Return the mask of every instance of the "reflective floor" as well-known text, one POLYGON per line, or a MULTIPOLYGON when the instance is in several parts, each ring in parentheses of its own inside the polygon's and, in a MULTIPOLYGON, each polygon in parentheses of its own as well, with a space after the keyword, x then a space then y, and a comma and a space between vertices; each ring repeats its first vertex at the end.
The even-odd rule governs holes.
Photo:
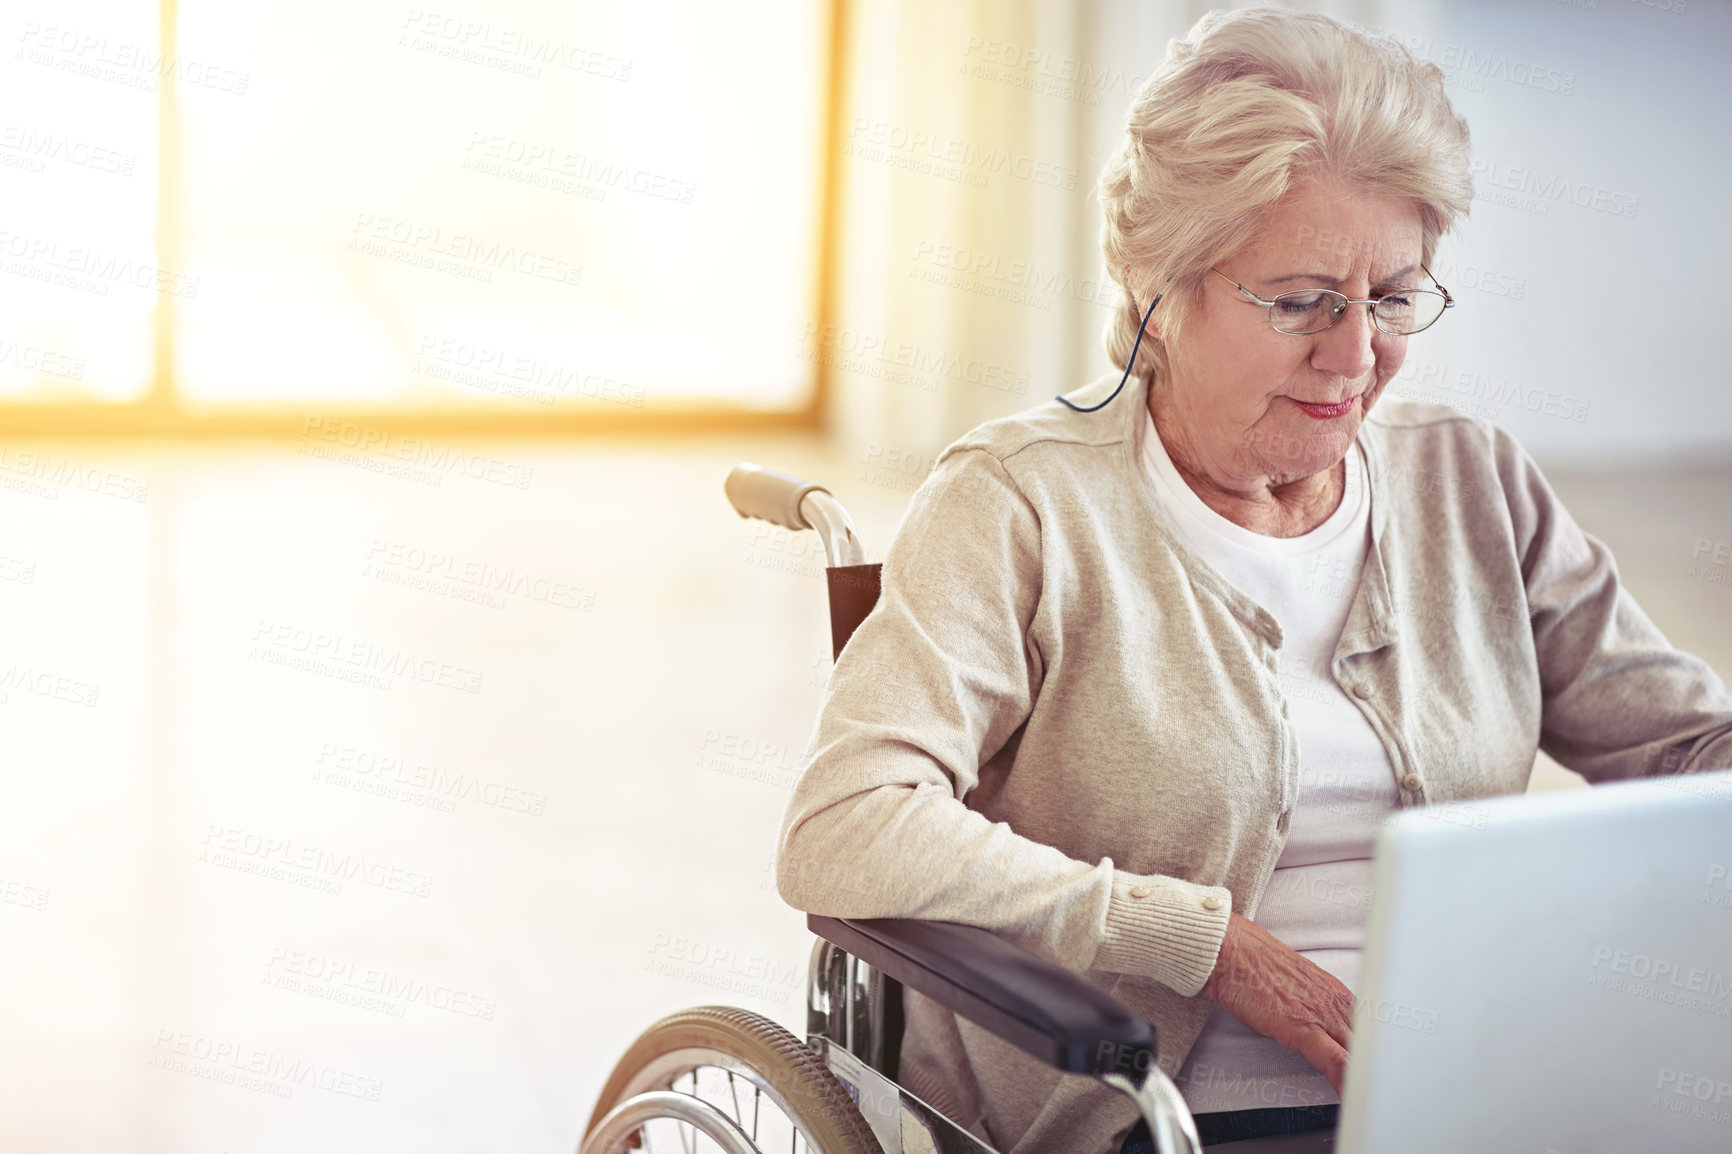
MULTIPOLYGON (((612 1062, 656 1016, 694 1003, 738 1004, 797 1027, 809 937, 770 883, 772 841, 829 665, 818 542, 738 519, 721 494, 727 466, 748 458, 831 483, 878 559, 917 479, 863 465, 859 453, 805 437, 584 445, 441 448, 392 456, 318 441, 221 447, 21 443, 0 446, 0 1119, 0 1149, 62 1152, 571 1151, 612 1062)), ((1580 522, 1611 544, 1629 586, 1672 640, 1732 674, 1731 469, 1552 477, 1580 522)), ((1535 787, 1579 785, 1566 771, 1542 765, 1535 787)))

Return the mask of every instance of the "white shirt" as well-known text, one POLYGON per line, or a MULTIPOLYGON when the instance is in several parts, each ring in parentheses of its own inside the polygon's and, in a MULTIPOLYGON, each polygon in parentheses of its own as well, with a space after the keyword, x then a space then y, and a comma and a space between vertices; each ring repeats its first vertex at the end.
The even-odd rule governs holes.
MULTIPOLYGON (((1301 781, 1284 848, 1254 919, 1270 933, 1355 990, 1371 893, 1371 856, 1377 829, 1398 804, 1394 772, 1380 740, 1351 698, 1333 680, 1328 670, 1370 547, 1364 459, 1357 445, 1346 456, 1345 492, 1337 509, 1320 526, 1297 538, 1275 538, 1249 531, 1210 509, 1178 474, 1145 410, 1144 466, 1190 548, 1275 617, 1284 633, 1277 669, 1298 744, 1301 781)), ((1217 1005, 1175 1080, 1193 1113, 1339 1102, 1326 1078, 1297 1053, 1248 1028, 1217 1005)))

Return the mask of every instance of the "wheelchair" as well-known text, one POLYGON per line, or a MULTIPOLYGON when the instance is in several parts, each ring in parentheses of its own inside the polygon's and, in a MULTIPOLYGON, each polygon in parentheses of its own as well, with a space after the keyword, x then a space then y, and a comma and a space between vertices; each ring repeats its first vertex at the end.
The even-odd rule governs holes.
MULTIPOLYGON (((1156 1064, 1156 1035, 1151 1023, 1069 970, 978 927, 911 919, 847 919, 807 915, 815 939, 808 970, 805 1042, 772 1021, 739 1008, 708 1006, 676 1012, 646 1029, 618 1062, 598 1098, 578 1154, 620 1154, 628 1150, 763 1154, 783 1150, 824 1154, 999 1154, 992 1148, 895 1082, 902 1028, 902 990, 912 989, 1060 1071, 1095 1078, 1134 1100, 1160 1154, 1198 1154, 1201 1147, 1194 1121, 1178 1089, 1156 1064)), ((853 524, 840 503, 824 488, 747 463, 730 471, 724 489, 736 512, 795 531, 816 530, 824 544, 834 657, 879 598, 880 564, 868 564, 853 524)))

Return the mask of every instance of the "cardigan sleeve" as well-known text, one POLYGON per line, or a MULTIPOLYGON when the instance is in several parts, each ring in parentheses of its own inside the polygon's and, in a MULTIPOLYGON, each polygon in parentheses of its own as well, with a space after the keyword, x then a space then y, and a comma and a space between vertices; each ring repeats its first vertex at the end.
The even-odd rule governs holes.
POLYGON ((1516 537, 1538 664, 1542 698, 1540 748, 1593 783, 1732 768, 1732 701, 1716 673, 1701 659, 1673 647, 1620 582, 1615 561, 1606 545, 1581 529, 1555 495, 1531 457, 1500 429, 1497 459, 1516 537))
POLYGON ((1214 967, 1232 903, 1227 888, 1116 870, 1110 858, 1088 863, 1018 834, 965 804, 983 766, 1027 720, 1041 686, 1043 665, 1028 632, 1043 587, 1040 519, 999 458, 987 449, 957 445, 946 451, 913 499, 884 561, 880 599, 841 653, 827 683, 818 720, 782 823, 777 861, 778 892, 797 909, 838 917, 911 917, 979 925, 1074 970, 1097 968, 1149 976, 1188 996, 1196 995, 1214 967))

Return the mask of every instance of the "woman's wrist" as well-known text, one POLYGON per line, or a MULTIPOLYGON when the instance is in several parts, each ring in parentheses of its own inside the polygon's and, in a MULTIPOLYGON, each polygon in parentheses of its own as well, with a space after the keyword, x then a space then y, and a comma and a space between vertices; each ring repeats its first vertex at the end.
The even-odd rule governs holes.
POLYGON ((1235 911, 1231 911, 1213 967, 1199 990, 1199 995, 1215 1001, 1219 985, 1232 966, 1229 944, 1234 935, 1235 922, 1244 917, 1235 911))
POLYGON ((1105 921, 1103 938, 1090 968, 1151 977, 1186 997, 1195 996, 1213 969, 1231 910, 1231 893, 1223 887, 1205 886, 1167 875, 1137 875, 1118 872, 1114 878, 1105 921))

